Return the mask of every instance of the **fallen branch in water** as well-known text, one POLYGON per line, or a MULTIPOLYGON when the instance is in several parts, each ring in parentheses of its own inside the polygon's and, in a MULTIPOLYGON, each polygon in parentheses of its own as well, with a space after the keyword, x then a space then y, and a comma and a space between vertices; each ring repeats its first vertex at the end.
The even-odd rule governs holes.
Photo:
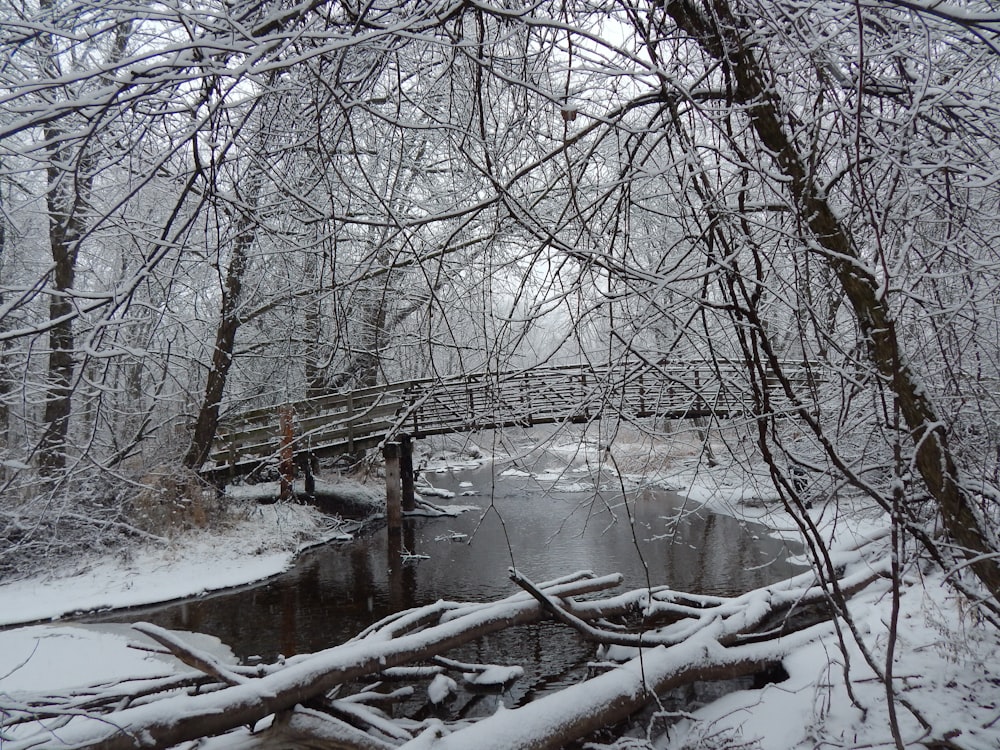
MULTIPOLYGON (((66 747, 111 750, 170 746, 254 724, 268 716, 289 710, 344 683, 378 673, 384 669, 426 659, 492 632, 536 621, 543 613, 537 602, 523 592, 493 604, 459 605, 440 603, 409 612, 387 622, 383 628, 367 631, 364 637, 318 653, 287 660, 284 667, 243 683, 196 694, 172 694, 158 700, 100 715, 85 715, 66 725, 55 735, 42 729, 36 736, 7 743, 4 750, 30 750, 43 747, 66 747), (440 622, 416 631, 415 623, 433 619, 435 613, 440 622)), ((544 590, 556 596, 570 596, 619 586, 622 576, 583 577, 578 575, 548 583, 544 590)))
POLYGON ((831 624, 824 623, 763 647, 759 644, 726 648, 707 635, 670 647, 644 648, 639 655, 609 671, 514 709, 499 712, 449 734, 442 735, 439 728, 432 727, 422 736, 403 746, 404 750, 535 750, 557 750, 572 741, 627 718, 663 692, 692 682, 728 679, 759 673, 775 666, 791 651, 833 630, 831 624))
MULTIPOLYGON (((810 572, 736 597, 703 597, 657 588, 596 599, 578 600, 579 596, 601 593, 621 583, 620 575, 598 577, 583 572, 538 585, 514 571, 511 578, 526 590, 494 603, 440 602, 389 616, 346 643, 314 654, 294 656, 281 663, 250 668, 226 665, 154 625, 135 626, 196 671, 162 683, 163 692, 144 690, 141 700, 101 701, 102 694, 122 696, 113 685, 33 702, 23 700, 0 724, 17 730, 3 750, 69 747, 111 750, 170 746, 250 726, 274 716, 263 734, 312 747, 381 750, 394 747, 449 748, 556 748, 629 716, 661 692, 688 683, 745 676, 773 668, 794 649, 828 632, 826 600, 827 591, 810 572), (409 686, 388 694, 375 691, 382 679, 439 680, 438 687, 449 682, 446 671, 473 675, 488 672, 478 678, 499 686, 519 676, 520 666, 477 665, 442 657, 447 650, 504 629, 537 621, 549 615, 604 647, 615 646, 620 666, 523 706, 472 723, 419 722, 393 718, 374 705, 415 695, 409 686), (606 620, 619 615, 641 619, 642 632, 630 632, 606 620), (58 731, 36 722, 29 737, 26 720, 58 716, 58 731), (789 615, 809 604, 809 615, 789 625, 789 615), (673 620, 663 627, 647 629, 643 624, 668 616, 673 620), (374 679, 377 686, 352 686, 356 681, 374 679)), ((853 561, 862 563, 844 571, 840 585, 844 593, 860 590, 880 577, 884 564, 865 561, 859 551, 853 561)))

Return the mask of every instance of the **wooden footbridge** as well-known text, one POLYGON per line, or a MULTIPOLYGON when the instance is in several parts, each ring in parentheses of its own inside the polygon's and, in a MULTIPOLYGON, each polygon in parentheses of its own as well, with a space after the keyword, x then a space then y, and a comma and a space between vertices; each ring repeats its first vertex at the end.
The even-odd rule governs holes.
MULTIPOLYGON (((388 443, 405 434, 413 439, 439 434, 556 423, 585 423, 611 413, 627 419, 647 418, 684 419, 712 416, 727 419, 752 412, 752 400, 745 365, 690 360, 624 369, 578 365, 411 380, 249 411, 228 417, 220 426, 204 474, 217 478, 245 475, 264 465, 349 454, 388 443)), ((781 369, 785 376, 802 382, 813 377, 809 363, 785 363, 781 369)))

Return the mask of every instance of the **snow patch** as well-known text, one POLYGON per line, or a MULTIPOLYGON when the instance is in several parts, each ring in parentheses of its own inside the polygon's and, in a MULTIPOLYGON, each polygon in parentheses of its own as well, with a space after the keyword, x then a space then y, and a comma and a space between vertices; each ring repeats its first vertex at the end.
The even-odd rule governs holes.
POLYGON ((32 579, 0 585, 0 626, 54 619, 74 613, 138 606, 168 601, 265 579, 289 568, 299 550, 327 540, 351 538, 330 524, 334 519, 309 506, 292 503, 277 503, 270 505, 248 504, 226 527, 193 531, 161 544, 149 544, 124 557, 96 561, 76 570, 64 570, 43 579, 32 579))
POLYGON ((442 703, 455 693, 458 687, 456 681, 447 675, 441 674, 437 674, 428 686, 427 691, 428 697, 431 702, 436 705, 442 703))
POLYGON ((519 666, 512 666, 490 665, 481 671, 469 673, 463 673, 463 679, 467 684, 481 688, 499 688, 512 683, 521 678, 525 671, 519 666))

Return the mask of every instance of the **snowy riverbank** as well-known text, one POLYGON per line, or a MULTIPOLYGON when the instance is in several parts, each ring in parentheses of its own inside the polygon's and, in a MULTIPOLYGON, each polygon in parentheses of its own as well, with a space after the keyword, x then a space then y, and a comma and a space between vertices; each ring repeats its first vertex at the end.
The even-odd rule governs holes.
MULTIPOLYGON (((323 513, 313 506, 294 502, 260 503, 277 496, 277 483, 227 488, 229 510, 223 524, 184 531, 163 542, 153 542, 110 556, 94 556, 71 568, 48 571, 39 576, 0 585, 0 627, 58 619, 75 614, 160 603, 265 580, 288 569, 303 550, 332 541, 348 541, 360 524, 323 513)), ((317 482, 317 491, 371 518, 384 513, 384 489, 377 479, 367 484, 346 479, 317 482)), ((0 678, 5 674, 0 662, 0 678)))
MULTIPOLYGON (((654 743, 635 737, 599 747, 621 749, 748 747, 775 750, 830 747, 892 746, 885 687, 874 671, 892 661, 896 690, 912 711, 895 703, 903 746, 918 746, 924 737, 948 738, 956 748, 1000 748, 1000 667, 994 656, 1000 645, 995 631, 977 622, 966 604, 952 594, 938 571, 909 570, 901 598, 896 641, 889 639, 893 605, 889 581, 876 582, 850 602, 855 635, 845 629, 843 649, 833 634, 798 648, 785 662, 789 679, 757 689, 736 692, 686 715, 654 743), (850 692, 845 680, 844 653, 850 662, 850 692)), ((223 528, 184 534, 168 544, 141 549, 124 558, 95 562, 61 577, 49 577, 0 586, 0 624, 53 619, 77 611, 148 604, 260 580, 289 568, 299 550, 344 532, 312 508, 292 503, 258 505, 237 496, 243 510, 223 528)), ((132 675, 155 675, 181 668, 169 658, 148 652, 149 642, 125 626, 88 626, 53 623, 0 631, 0 707, 18 691, 54 690, 132 675)), ((795 538, 797 525, 775 502, 765 474, 681 461, 666 470, 621 476, 630 485, 649 483, 671 487, 689 499, 693 509, 701 505, 768 525, 777 534, 795 538)), ((879 532, 875 514, 851 514, 854 523, 835 522, 830 508, 811 509, 811 519, 824 531, 833 549, 848 549, 879 532)), ((183 637, 225 659, 227 648, 210 636, 188 634, 183 637)), ((374 487, 357 486, 358 495, 378 495, 374 487)), ((427 466, 428 475, 447 466, 442 463, 427 466)))
POLYGON ((94 558, 83 563, 76 569, 64 569, 41 576, 0 586, 0 626, 54 619, 76 613, 145 605, 187 597, 262 580, 288 569, 301 549, 336 538, 349 538, 340 527, 314 508, 294 503, 257 504, 244 500, 222 527, 189 531, 166 543, 149 544, 109 559, 94 558))

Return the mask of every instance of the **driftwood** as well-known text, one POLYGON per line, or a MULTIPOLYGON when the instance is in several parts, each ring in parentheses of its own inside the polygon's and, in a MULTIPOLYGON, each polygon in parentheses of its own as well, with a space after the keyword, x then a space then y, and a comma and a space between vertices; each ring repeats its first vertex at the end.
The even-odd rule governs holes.
MULTIPOLYGON (((17 705, 0 707, 0 733, 13 735, 4 750, 67 747, 109 750, 168 746, 266 722, 265 735, 288 745, 316 748, 556 748, 627 717, 665 690, 696 681, 725 679, 762 672, 776 665, 793 649, 831 630, 826 607, 811 607, 809 617, 789 618, 804 606, 825 602, 830 592, 809 573, 736 597, 697 596, 663 589, 646 589, 598 599, 578 600, 618 585, 622 578, 581 573, 537 585, 514 570, 511 578, 526 590, 488 605, 443 602, 391 615, 344 644, 315 654, 295 656, 279 664, 250 667, 226 665, 178 640, 170 632, 145 623, 135 626, 193 670, 187 674, 131 683, 129 687, 101 686, 65 696, 16 696, 17 705), (535 621, 550 616, 603 646, 614 645, 617 662, 602 664, 606 671, 569 688, 473 723, 420 722, 390 719, 377 705, 415 694, 408 685, 389 693, 350 686, 361 681, 438 680, 449 683, 446 671, 466 675, 469 680, 482 679, 483 673, 512 674, 518 668, 488 668, 444 658, 443 652, 492 632, 535 621), (624 631, 608 619, 624 619, 640 632, 624 631), (37 723, 45 717, 58 721, 57 731, 37 723)), ((878 577, 883 566, 869 561, 845 570, 839 585, 844 593, 862 589, 878 577)), ((858 551, 853 562, 861 562, 865 555, 858 551)))
MULTIPOLYGON (((7 744, 5 750, 53 747, 54 742, 68 747, 107 750, 171 746, 182 742, 219 734, 241 726, 253 725, 267 716, 291 709, 346 682, 376 674, 383 669, 426 659, 488 633, 537 620, 542 610, 536 601, 524 593, 490 605, 459 605, 440 602, 391 619, 382 628, 368 632, 366 637, 303 658, 289 659, 283 667, 269 672, 251 682, 223 687, 217 691, 176 695, 95 717, 93 721, 76 721, 60 729, 58 737, 48 734, 7 744), (418 630, 422 623, 437 619, 438 624, 418 630)), ((568 596, 590 593, 621 584, 620 575, 595 578, 576 576, 555 582, 545 588, 551 595, 568 596)))
MULTIPOLYGON (((772 641, 767 648, 741 646, 726 648, 707 635, 673 647, 656 646, 609 671, 518 708, 494 714, 466 728, 438 737, 431 746, 435 750, 516 750, 557 750, 573 740, 625 719, 651 701, 656 695, 673 688, 699 681, 729 679, 759 673, 775 666, 793 649, 832 631, 832 624, 821 623, 780 641, 772 641)), ((413 746, 429 747, 421 743, 427 738, 417 738, 413 746)))

